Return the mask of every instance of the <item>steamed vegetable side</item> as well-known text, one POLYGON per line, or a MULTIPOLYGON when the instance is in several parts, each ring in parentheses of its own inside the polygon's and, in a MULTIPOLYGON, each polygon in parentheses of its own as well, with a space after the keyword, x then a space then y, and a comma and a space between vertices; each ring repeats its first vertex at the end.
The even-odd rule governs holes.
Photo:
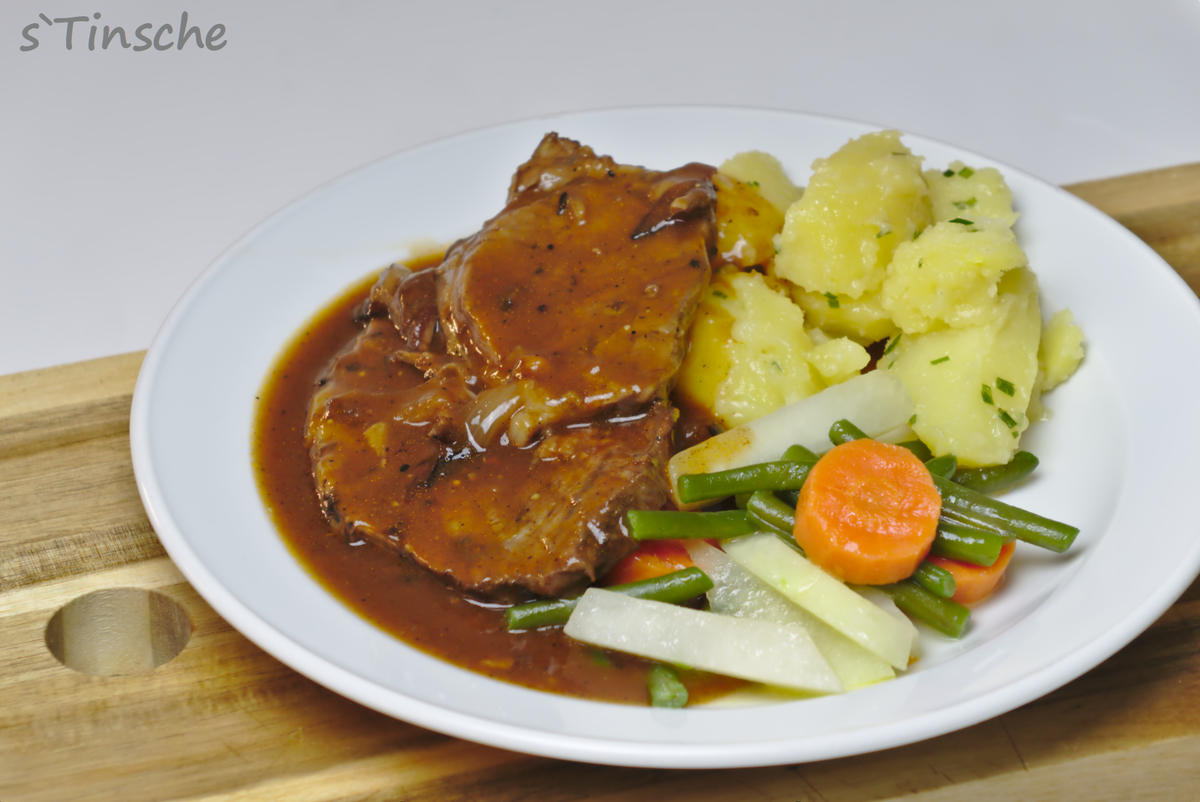
MULTIPOLYGON (((575 601, 564 631, 578 640, 668 664, 679 664, 810 693, 832 692, 831 675, 845 691, 886 679, 909 666, 917 639, 912 619, 953 638, 964 634, 972 605, 990 595, 1002 580, 1019 538, 1057 552, 1067 549, 1078 529, 996 500, 930 471, 911 448, 872 440, 853 422, 837 419, 826 434, 831 447, 819 455, 803 445, 789 447, 775 460, 700 476, 684 474, 678 484, 722 489, 744 508, 713 511, 631 511, 628 516, 632 533, 651 544, 648 560, 664 571, 688 561, 688 569, 636 584, 649 585, 688 574, 707 585, 700 608, 642 601, 622 588, 592 589, 575 601), (960 547, 955 559, 938 556, 944 527, 951 531, 950 544, 988 534, 988 548, 960 547), (892 613, 864 594, 881 593, 892 613), (734 625, 730 619, 749 619, 753 625, 734 625), (753 478, 754 490, 745 495, 747 477, 753 478), (795 509, 783 496, 795 493, 795 509), (657 552, 674 555, 663 562, 657 552)), ((1037 461, 1026 454, 1007 471, 964 474, 985 484, 1027 475, 1037 461)), ((679 693, 665 693, 661 668, 647 678, 652 704, 677 705, 679 693)), ((947 463, 944 474, 956 475, 955 460, 931 459, 947 463)))

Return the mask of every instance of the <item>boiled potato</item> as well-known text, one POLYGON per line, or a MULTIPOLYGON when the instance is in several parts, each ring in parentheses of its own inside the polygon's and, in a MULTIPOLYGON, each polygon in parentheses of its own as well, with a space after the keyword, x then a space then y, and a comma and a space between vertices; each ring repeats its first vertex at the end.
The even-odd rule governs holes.
POLYGON ((1083 334, 1069 310, 1064 309, 1057 312, 1050 318, 1044 329, 1039 350, 1039 362, 1041 373, 1040 390, 1044 392, 1054 388, 1071 376, 1078 367, 1084 357, 1083 334))
POLYGON ((1036 279, 1028 269, 1020 268, 1008 271, 998 284, 997 314, 976 325, 960 328, 945 328, 914 335, 899 334, 881 361, 884 368, 895 373, 903 382, 916 404, 912 429, 935 454, 954 454, 965 467, 1006 463, 1017 449, 1020 435, 1029 424, 1028 410, 1038 373, 1038 349, 1042 324, 1036 279))
POLYGON ((965 165, 960 161, 954 161, 944 170, 928 170, 924 174, 930 193, 933 215, 936 220, 967 219, 979 225, 993 225, 1010 228, 1018 217, 1013 208, 1012 193, 1000 172, 994 168, 974 168, 965 165))
POLYGON ((717 274, 703 302, 690 335, 691 343, 679 377, 678 389, 687 399, 709 410, 720 424, 729 427, 751 420, 857 374, 866 364, 869 358, 863 347, 845 338, 812 337, 805 327, 803 312, 784 293, 771 287, 760 273, 725 270, 717 274))
POLYGON ((714 264, 731 264, 745 268, 768 264, 774 257, 774 238, 782 228, 783 215, 755 186, 719 172, 713 176, 713 184, 717 191, 715 210, 718 255, 714 264))
POLYGON ((678 389, 728 427, 743 423, 854 375, 869 361, 864 347, 886 340, 891 344, 878 364, 901 379, 917 406, 912 428, 937 454, 954 454, 965 465, 991 465, 1009 460, 1030 420, 1040 415, 1040 393, 1062 382, 1077 369, 1084 354, 1082 333, 1066 311, 1055 315, 1043 328, 1036 280, 1011 228, 1017 218, 1011 191, 999 170, 953 162, 944 169, 921 171, 921 158, 911 153, 894 130, 854 138, 827 158, 814 160, 811 180, 803 191, 790 180, 776 159, 760 152, 740 153, 723 164, 717 176, 719 271, 693 327, 678 389))
POLYGON ((688 347, 676 381, 675 392, 697 407, 712 413, 716 403, 717 392, 730 370, 731 358, 727 344, 731 336, 734 315, 718 301, 731 292, 718 273, 700 304, 688 335, 688 347))
POLYGON ((755 187, 782 215, 791 204, 801 196, 803 190, 793 183, 777 158, 761 151, 749 151, 736 154, 725 161, 718 167, 718 172, 755 187))
POLYGON ((848 337, 864 345, 885 339, 896 333, 897 327, 882 304, 879 291, 867 293, 858 298, 806 291, 796 287, 791 287, 791 297, 804 311, 808 324, 831 335, 848 337))
POLYGON ((921 160, 902 144, 896 130, 868 134, 850 141, 828 158, 815 160, 813 176, 800 199, 788 207, 774 267, 779 276, 811 292, 828 293, 855 299, 879 287, 897 244, 908 240, 933 221, 928 188, 919 168, 921 160))
POLYGON ((881 305, 902 332, 914 334, 945 326, 957 328, 978 325, 997 314, 997 285, 1002 275, 1014 268, 1027 266, 1027 259, 1011 230, 1003 227, 981 228, 960 223, 944 221, 925 229, 918 239, 902 243, 897 247, 881 289, 881 305))

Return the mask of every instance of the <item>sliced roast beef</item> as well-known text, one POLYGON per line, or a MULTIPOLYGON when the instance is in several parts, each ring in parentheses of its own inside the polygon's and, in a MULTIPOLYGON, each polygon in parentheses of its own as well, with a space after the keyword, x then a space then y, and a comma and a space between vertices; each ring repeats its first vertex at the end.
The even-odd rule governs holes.
POLYGON ((708 256, 713 236, 711 168, 693 164, 665 173, 617 164, 583 146, 550 133, 514 176, 506 207, 477 233, 452 245, 441 265, 415 273, 392 267, 381 276, 366 306, 370 318, 358 340, 334 361, 312 402, 308 434, 318 492, 328 519, 351 538, 363 537, 399 550, 469 591, 498 599, 529 594, 556 595, 595 579, 634 547, 621 524, 626 509, 662 506, 668 501, 664 477, 673 413, 665 400, 684 352, 684 337, 709 275, 708 256))

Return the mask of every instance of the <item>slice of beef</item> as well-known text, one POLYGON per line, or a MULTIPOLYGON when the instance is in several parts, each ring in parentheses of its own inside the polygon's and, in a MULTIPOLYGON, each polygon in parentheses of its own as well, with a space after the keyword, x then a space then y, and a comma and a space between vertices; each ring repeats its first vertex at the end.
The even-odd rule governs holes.
POLYGON ((351 539, 365 538, 398 550, 471 592, 494 598, 560 594, 597 578, 635 546, 622 526, 627 509, 664 507, 668 500, 665 473, 674 413, 665 399, 683 356, 684 337, 710 272, 708 258, 713 235, 711 168, 693 164, 665 173, 617 164, 579 144, 550 134, 514 176, 506 208, 474 235, 453 245, 440 265, 410 274, 399 266, 384 272, 365 307, 370 318, 360 338, 335 360, 311 404, 308 433, 317 487, 327 518, 351 539))
MULTIPOLYGON (((682 361, 685 333, 709 277, 709 255, 713 233, 711 167, 694 163, 666 173, 619 165, 576 142, 549 133, 514 177, 507 206, 475 235, 455 243, 435 271, 438 315, 446 351, 462 359, 485 388, 522 382, 522 407, 514 413, 508 435, 519 442, 531 442, 541 427, 557 421, 582 420, 609 409, 633 409, 664 396, 682 361)), ((420 318, 401 313, 392 305, 393 318, 401 332, 420 325, 420 318)))
POLYGON ((475 594, 503 599, 529 594, 558 595, 594 580, 634 547, 621 521, 628 508, 662 508, 668 497, 665 475, 673 415, 667 404, 655 402, 633 417, 549 429, 532 448, 498 444, 486 450, 475 449, 465 436, 461 423, 473 400, 458 371, 441 369, 428 378, 395 356, 402 339, 388 323, 376 320, 335 360, 314 399, 308 431, 318 492, 325 516, 352 541, 366 539, 403 553, 475 594))

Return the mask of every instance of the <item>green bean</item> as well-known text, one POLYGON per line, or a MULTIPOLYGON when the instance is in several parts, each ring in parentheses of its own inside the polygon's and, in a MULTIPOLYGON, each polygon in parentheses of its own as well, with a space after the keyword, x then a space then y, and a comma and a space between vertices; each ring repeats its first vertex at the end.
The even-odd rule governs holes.
POLYGON ((1039 463, 1038 457, 1027 451, 1021 450, 1016 452, 1010 461, 1004 465, 970 469, 961 469, 956 471, 951 478, 959 484, 982 493, 990 493, 1005 489, 1017 483, 1035 470, 1039 463))
POLYGON ((847 442, 858 439, 866 439, 868 435, 847 419, 841 419, 833 423, 829 431, 829 438, 834 445, 838 445, 847 442))
POLYGON ((927 561, 921 563, 911 577, 912 580, 928 591, 942 598, 949 598, 953 596, 956 590, 956 582, 953 574, 945 568, 927 561))
POLYGON ((688 700, 688 692, 686 687, 675 670, 664 664, 656 664, 650 668, 647 677, 647 687, 651 705, 655 707, 678 708, 686 707, 688 700))
POLYGON ((678 478, 677 486, 679 499, 686 504, 761 490, 796 489, 802 486, 810 467, 806 464, 785 460, 755 464, 711 473, 684 474, 678 478))
POLYGON ((931 474, 945 478, 949 478, 953 476, 957 468, 957 460, 955 456, 949 454, 931 458, 925 462, 925 466, 929 470, 931 474))
POLYGON ((895 584, 879 586, 881 590, 888 594, 900 609, 914 619, 925 623, 940 632, 954 638, 960 638, 965 631, 969 618, 970 610, 963 605, 930 592, 914 581, 906 580, 895 584))
POLYGON ((982 566, 990 566, 997 560, 1001 549, 1008 539, 997 533, 952 520, 943 515, 939 522, 937 534, 932 544, 931 553, 947 558, 982 566))
POLYGON ((790 538, 794 530, 795 518, 794 505, 789 504, 770 491, 761 490, 753 492, 746 503, 746 511, 753 520, 767 527, 785 534, 790 538))
POLYGON ((789 490, 784 490, 776 492, 775 495, 794 509, 799 502, 800 491, 797 489, 793 489, 789 490))
POLYGON ((700 511, 653 510, 629 510, 626 515, 626 521, 630 535, 636 540, 726 538, 749 534, 759 530, 744 510, 700 511))
POLYGON ((932 453, 926 445, 920 440, 909 440, 896 444, 910 451, 924 463, 933 458, 932 453))
POLYGON ((943 509, 949 509, 956 518, 965 522, 978 524, 985 528, 991 527, 1029 543, 1060 553, 1068 549, 1079 532, 1079 528, 1037 514, 995 499, 946 479, 935 476, 934 482, 942 496, 943 509))
POLYGON ((808 463, 814 463, 820 458, 817 454, 801 444, 794 444, 784 451, 781 460, 808 463))
MULTIPOLYGON (((680 603, 696 597, 712 588, 712 580, 700 568, 690 567, 670 574, 620 585, 614 585, 607 588, 636 598, 649 599, 671 603, 680 603)), ((508 630, 523 630, 564 624, 577 604, 579 597, 558 599, 543 599, 512 606, 504 612, 508 630)))

